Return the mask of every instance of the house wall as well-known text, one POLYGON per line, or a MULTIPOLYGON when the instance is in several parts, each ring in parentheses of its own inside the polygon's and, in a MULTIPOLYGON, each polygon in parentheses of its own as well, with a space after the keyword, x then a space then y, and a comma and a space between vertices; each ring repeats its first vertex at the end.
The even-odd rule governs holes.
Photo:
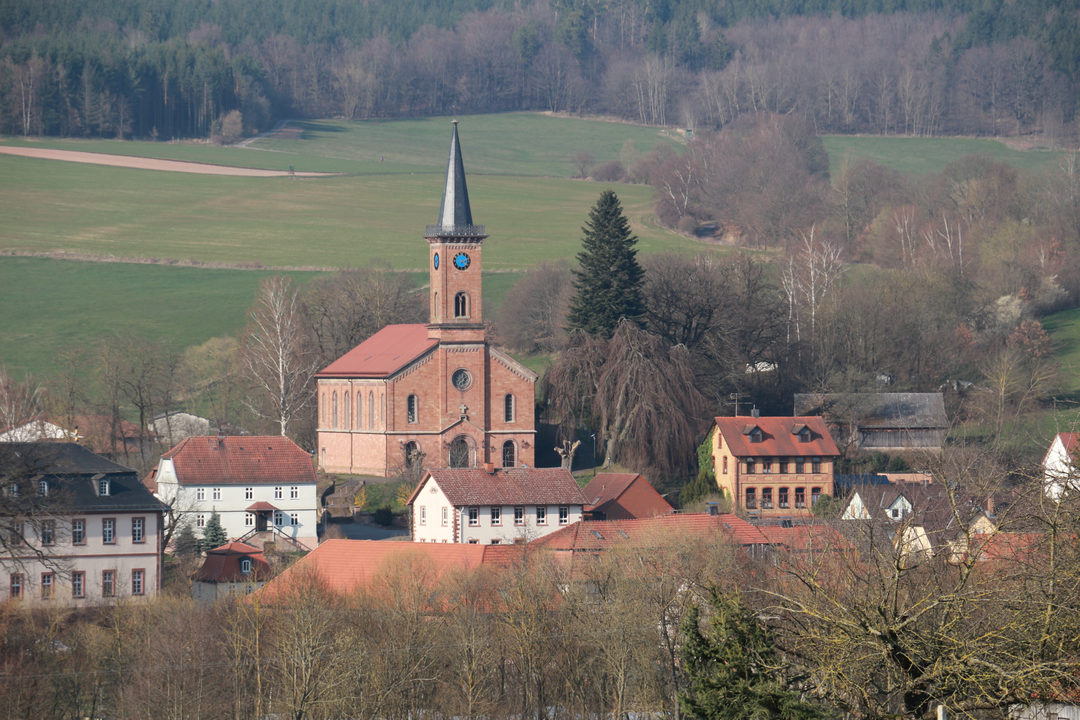
POLYGON ((153 598, 160 591, 162 558, 163 518, 161 512, 135 512, 93 512, 57 518, 54 545, 44 548, 27 526, 27 553, 39 548, 50 556, 47 561, 25 556, 0 556, 0 600, 9 599, 11 592, 11 575, 22 575, 22 602, 43 603, 41 577, 43 573, 53 573, 52 602, 81 606, 94 606, 124 598, 153 598), (85 542, 77 545, 72 541, 72 523, 75 519, 85 522, 85 542), (84 573, 84 598, 73 597, 73 573, 84 573), (104 571, 114 572, 114 596, 103 597, 104 571), (143 571, 143 592, 139 595, 133 594, 132 580, 135 569, 143 571), (132 532, 133 520, 142 518, 144 531, 143 542, 134 542, 132 532), (106 543, 103 534, 104 520, 114 521, 114 542, 106 543))
POLYGON ((1055 436, 1044 460, 1044 486, 1046 495, 1053 500, 1059 500, 1066 488, 1070 487, 1074 489, 1080 487, 1080 479, 1078 479, 1076 470, 1060 436, 1055 436))
MULTIPOLYGON (((772 459, 772 472, 764 472, 764 456, 754 457, 737 457, 730 454, 721 432, 713 432, 713 463, 718 488, 734 501, 735 507, 757 513, 759 517, 808 516, 812 514, 812 500, 814 488, 820 488, 820 494, 832 496, 834 492, 835 457, 821 457, 821 473, 794 473, 795 463, 799 456, 766 456, 772 459), (746 508, 746 488, 755 489, 756 508, 746 508), (762 491, 769 487, 772 495, 772 508, 762 507, 762 491), (779 507, 780 488, 788 488, 788 508, 779 507), (796 507, 796 491, 799 487, 804 490, 805 507, 796 507), (790 472, 779 472, 780 463, 786 461, 790 472), (754 460, 754 472, 746 472, 748 460, 754 460), (726 457, 727 463, 726 473, 724 463, 726 457)), ((805 470, 811 470, 812 456, 803 456, 805 470)))

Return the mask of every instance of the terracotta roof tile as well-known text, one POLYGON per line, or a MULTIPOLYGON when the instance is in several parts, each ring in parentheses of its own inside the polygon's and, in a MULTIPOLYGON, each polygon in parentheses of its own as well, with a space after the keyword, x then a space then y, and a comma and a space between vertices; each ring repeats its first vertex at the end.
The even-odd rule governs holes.
POLYGON ((207 552, 207 556, 201 568, 194 574, 193 579, 197 581, 215 583, 238 582, 255 582, 267 580, 271 577, 272 571, 262 551, 243 542, 234 541, 207 552), (246 557, 252 561, 252 570, 248 573, 242 573, 240 562, 246 557))
POLYGON ((351 377, 382 378, 391 375, 438 345, 438 340, 429 337, 426 324, 398 324, 385 327, 318 373, 317 378, 351 377))
POLYGON ((246 484, 269 483, 316 483, 316 474, 311 456, 288 438, 280 436, 232 436, 222 437, 192 436, 184 440, 166 453, 163 458, 172 460, 180 484, 246 484))
POLYGON ((632 473, 600 473, 585 487, 583 491, 590 504, 584 508, 586 512, 595 512, 609 514, 615 511, 625 517, 643 518, 673 512, 673 508, 641 475, 632 473))
POLYGON ((739 417, 715 417, 715 424, 720 430, 731 454, 736 457, 789 456, 838 456, 839 452, 822 418, 815 416, 777 417, 739 417), (805 425, 811 432, 810 442, 802 444, 792 430, 805 425), (762 431, 762 443, 751 443, 749 433, 755 427, 762 431))
POLYGON ((757 527, 732 514, 710 515, 702 513, 665 515, 642 519, 591 521, 578 522, 534 541, 531 545, 550 550, 569 550, 577 552, 587 552, 605 549, 612 546, 628 544, 633 547, 646 547, 661 546, 684 534, 697 535, 725 533, 738 545, 763 545, 769 542, 757 527))
POLYGON ((559 468, 544 469, 530 468, 496 469, 492 474, 481 468, 461 469, 433 469, 420 482, 409 500, 410 505, 428 480, 433 479, 455 507, 483 505, 585 505, 588 501, 569 471, 559 468))

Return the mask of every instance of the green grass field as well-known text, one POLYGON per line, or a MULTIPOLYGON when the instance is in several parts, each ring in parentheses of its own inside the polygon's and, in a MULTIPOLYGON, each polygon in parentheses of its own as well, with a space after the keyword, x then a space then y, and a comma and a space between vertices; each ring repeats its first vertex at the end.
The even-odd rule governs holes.
POLYGON ((835 175, 844 157, 857 158, 865 157, 904 173, 919 175, 942 171, 950 163, 965 155, 976 154, 985 154, 998 161, 1023 169, 1032 169, 1058 160, 1065 154, 1057 151, 1033 150, 1016 150, 997 140, 972 138, 932 138, 853 136, 823 136, 823 143, 829 154, 831 174, 835 175))

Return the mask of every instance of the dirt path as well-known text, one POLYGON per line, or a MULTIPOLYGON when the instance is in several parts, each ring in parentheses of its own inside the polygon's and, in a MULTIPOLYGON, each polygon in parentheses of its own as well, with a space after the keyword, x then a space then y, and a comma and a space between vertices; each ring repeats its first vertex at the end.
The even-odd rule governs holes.
MULTIPOLYGON (((0 146, 0 154, 94 164, 128 168, 215 175, 250 177, 283 177, 291 174, 286 171, 268 170, 223 166, 191 162, 85 152, 69 151, 41 148, 9 147, 0 146)), ((296 172, 294 176, 307 177, 331 176, 339 173, 296 172)))

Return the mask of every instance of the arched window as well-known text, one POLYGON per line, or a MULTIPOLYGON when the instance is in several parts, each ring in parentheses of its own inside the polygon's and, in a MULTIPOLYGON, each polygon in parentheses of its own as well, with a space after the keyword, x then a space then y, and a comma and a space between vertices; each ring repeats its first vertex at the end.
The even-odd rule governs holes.
POLYGON ((505 468, 510 468, 515 467, 516 453, 516 449, 513 441, 508 440, 503 444, 502 451, 502 466, 505 468))
POLYGON ((325 427, 328 412, 327 397, 325 392, 321 393, 320 412, 320 420, 325 427))
POLYGON ((375 430, 375 417, 374 394, 372 390, 369 394, 368 404, 369 424, 369 430, 375 430))
POLYGON ((346 391, 343 396, 343 400, 344 422, 343 427, 346 429, 351 429, 351 423, 352 419, 351 414, 351 409, 350 394, 346 391))
POLYGON ((356 409, 357 429, 362 429, 363 425, 363 417, 362 410, 363 406, 362 401, 362 392, 357 390, 356 397, 356 409))
POLYGON ((455 307, 454 314, 456 318, 469 317, 468 304, 468 298, 467 294, 463 292, 458 292, 455 297, 455 307))
POLYGON ((451 442, 449 450, 449 464, 451 468, 467 468, 472 466, 471 459, 471 448, 467 438, 463 435, 457 437, 451 442))
POLYGON ((433 315, 434 319, 439 319, 439 300, 437 291, 433 295, 433 315))
POLYGON ((336 429, 338 426, 338 398, 336 390, 332 395, 332 428, 336 429))
POLYGON ((407 404, 407 423, 418 423, 418 414, 419 410, 418 403, 418 396, 414 394, 408 395, 407 404))
POLYGON ((513 394, 508 394, 505 396, 504 407, 504 421, 508 423, 514 422, 515 416, 515 399, 513 394))

